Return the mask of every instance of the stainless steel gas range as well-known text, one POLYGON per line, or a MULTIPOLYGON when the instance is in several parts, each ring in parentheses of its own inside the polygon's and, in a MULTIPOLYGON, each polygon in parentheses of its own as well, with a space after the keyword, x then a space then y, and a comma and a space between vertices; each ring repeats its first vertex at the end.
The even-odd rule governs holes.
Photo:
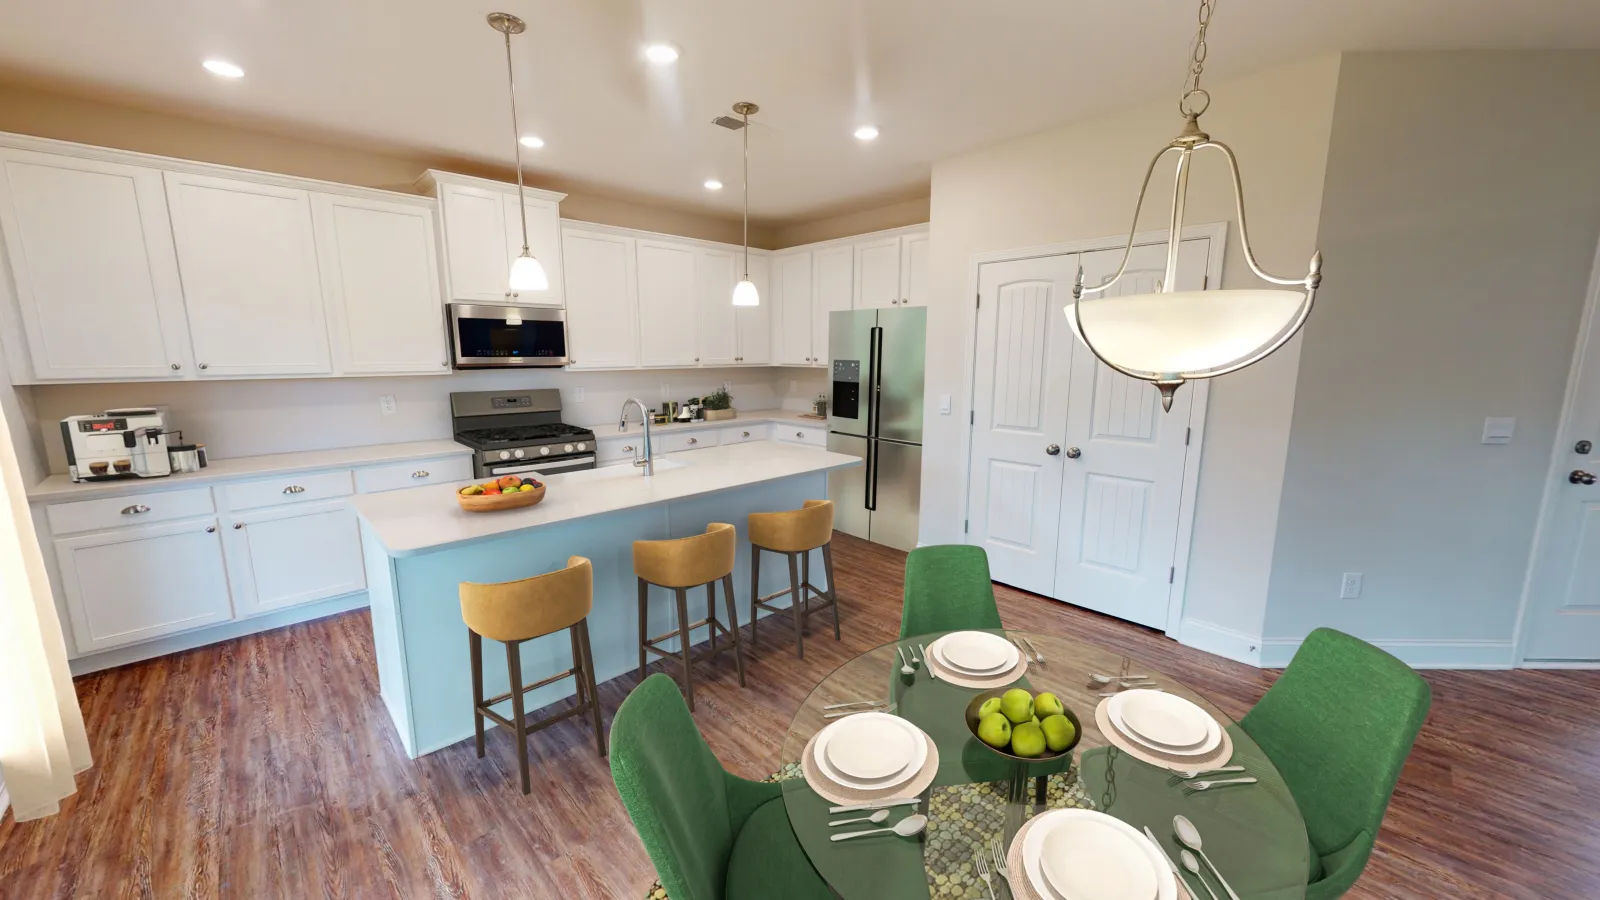
POLYGON ((452 393, 450 397, 454 440, 474 450, 474 474, 480 478, 537 471, 546 474, 596 468, 595 437, 591 430, 565 424, 561 420, 561 401, 559 391, 552 388, 523 391, 493 391, 452 393))

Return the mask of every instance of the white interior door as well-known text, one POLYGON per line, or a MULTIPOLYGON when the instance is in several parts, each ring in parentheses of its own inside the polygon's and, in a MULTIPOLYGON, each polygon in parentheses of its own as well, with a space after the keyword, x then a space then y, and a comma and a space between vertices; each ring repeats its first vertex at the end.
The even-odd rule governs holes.
MULTIPOLYGON (((1157 390, 1150 384, 1112 372, 1076 341, 1064 441, 1060 526, 1054 598, 1152 627, 1165 627, 1170 598, 1194 385, 1179 389, 1169 412, 1163 412, 1157 390)), ((1123 278, 1102 298, 1159 291, 1165 267, 1166 244, 1135 247, 1123 278)), ((1201 290, 1206 281, 1209 239, 1184 240, 1180 247, 1177 290, 1201 290)), ((1086 284, 1102 283, 1115 273, 1123 251, 1106 249, 1081 255, 1086 284)))
POLYGON ((1600 297, 1600 257, 1596 260, 1583 330, 1579 338, 1564 418, 1557 439, 1559 464, 1553 468, 1545 497, 1543 517, 1532 557, 1526 610, 1524 614, 1522 658, 1530 660, 1567 661, 1600 661, 1600 484, 1591 484, 1589 476, 1600 476, 1600 457, 1593 448, 1600 445, 1600 313, 1596 308, 1600 297), (1590 445, 1587 452, 1580 452, 1580 441, 1590 445))
POLYGON ((1060 452, 1066 425, 1076 343, 1061 310, 1069 300, 1078 265, 1075 254, 987 264, 980 267, 968 540, 986 548, 995 580, 1041 594, 1053 595, 1064 456, 1060 452))

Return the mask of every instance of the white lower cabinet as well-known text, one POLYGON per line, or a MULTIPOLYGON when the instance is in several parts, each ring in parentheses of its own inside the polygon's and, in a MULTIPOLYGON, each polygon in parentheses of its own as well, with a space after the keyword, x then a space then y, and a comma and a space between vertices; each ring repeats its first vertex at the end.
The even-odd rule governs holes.
POLYGON ((233 613, 217 518, 207 517, 185 521, 126 528, 56 539, 54 544, 76 649, 81 654, 144 641, 185 630, 230 621, 233 613))
POLYGON ((254 615, 364 590, 365 574, 356 514, 344 499, 273 507, 230 516, 224 534, 227 564, 240 617, 254 615))

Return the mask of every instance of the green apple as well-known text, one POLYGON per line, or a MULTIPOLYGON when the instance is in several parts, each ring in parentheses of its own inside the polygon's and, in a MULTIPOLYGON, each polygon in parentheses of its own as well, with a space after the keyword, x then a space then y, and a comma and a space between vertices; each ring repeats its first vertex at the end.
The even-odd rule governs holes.
POLYGON ((1047 717, 1042 724, 1042 730, 1048 747, 1050 751, 1059 753, 1067 749, 1072 743, 1076 736, 1076 729, 1071 720, 1064 715, 1056 714, 1047 717))
POLYGON ((990 715, 1001 711, 1001 700, 997 697, 993 697, 983 702, 980 706, 978 714, 980 721, 990 715))
POLYGON ((1045 735, 1040 726, 1027 722, 1016 726, 1012 731, 1011 749, 1014 755, 1026 758, 1033 758, 1041 756, 1045 751, 1047 744, 1045 735))
POLYGON ((1030 722, 1033 714, 1032 696, 1028 691, 1018 688, 1014 688, 1005 692, 1001 698, 1001 711, 1014 725, 1030 722))
POLYGON ((1034 701, 1034 708, 1035 714, 1043 718, 1047 718, 1051 716, 1064 714, 1065 710, 1061 701, 1055 694, 1046 692, 1038 695, 1034 701))
POLYGON ((981 740, 990 746, 1002 750, 1012 739, 1012 725, 1005 715, 997 712, 983 717, 980 721, 978 727, 978 735, 981 740))

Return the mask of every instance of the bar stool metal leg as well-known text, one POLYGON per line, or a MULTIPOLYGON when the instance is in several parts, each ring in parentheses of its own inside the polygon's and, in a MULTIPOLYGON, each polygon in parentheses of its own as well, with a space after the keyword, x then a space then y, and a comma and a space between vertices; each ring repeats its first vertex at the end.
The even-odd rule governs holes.
POLYGON ((759 576, 761 549, 752 543, 751 548, 751 576, 750 615, 752 638, 752 647, 753 653, 758 647, 758 601, 760 597, 759 576))
POLYGON ((638 578, 638 616, 640 637, 639 642, 639 663, 638 676, 641 681, 645 678, 647 662, 646 643, 649 637, 648 624, 648 583, 642 578, 638 578))
POLYGON ((729 625, 733 644, 740 687, 745 687, 745 676, 743 663, 740 630, 737 620, 736 601, 731 573, 723 577, 725 597, 725 604, 730 621, 729 625))
POLYGON ((804 600, 804 595, 799 584, 795 553, 786 553, 789 575, 797 652, 797 656, 803 660, 804 600))
POLYGON ((469 629, 469 649, 473 696, 476 753, 478 758, 485 758, 484 719, 480 709, 483 704, 484 694, 482 684, 483 671, 482 660, 482 637, 469 629))
POLYGON ((691 644, 686 594, 686 588, 674 588, 679 624, 679 637, 683 671, 683 685, 688 707, 692 713, 695 707, 692 683, 691 660, 691 644))
POLYGON ((835 636, 836 640, 841 640, 840 619, 836 586, 830 541, 821 547, 824 572, 828 586, 827 593, 833 614, 835 636))
POLYGON ((526 741, 527 734, 522 685, 522 672, 520 662, 520 642, 512 641, 506 643, 509 682, 512 696, 514 728, 518 761, 521 779, 522 792, 525 796, 531 792, 528 756, 526 741))

